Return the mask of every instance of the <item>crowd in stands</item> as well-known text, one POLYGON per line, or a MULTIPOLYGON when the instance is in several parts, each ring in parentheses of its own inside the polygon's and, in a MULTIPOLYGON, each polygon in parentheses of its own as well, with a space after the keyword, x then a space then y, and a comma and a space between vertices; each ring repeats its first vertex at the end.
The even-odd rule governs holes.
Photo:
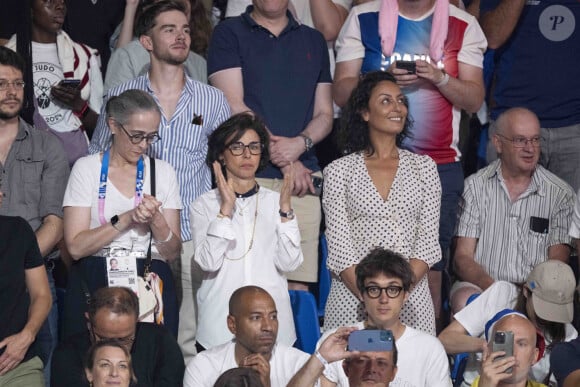
POLYGON ((579 297, 580 201, 580 4, 578 0, 3 0, 0 4, 0 264, 0 387, 121 386, 392 387, 568 387, 580 385, 580 309, 579 297), (291 294, 316 294, 325 308, 315 329, 321 335, 312 352, 297 347, 299 332, 291 294), (387 334, 389 346, 358 349, 350 340, 361 330, 387 334), (328 299, 324 298, 318 275, 329 272, 328 299))

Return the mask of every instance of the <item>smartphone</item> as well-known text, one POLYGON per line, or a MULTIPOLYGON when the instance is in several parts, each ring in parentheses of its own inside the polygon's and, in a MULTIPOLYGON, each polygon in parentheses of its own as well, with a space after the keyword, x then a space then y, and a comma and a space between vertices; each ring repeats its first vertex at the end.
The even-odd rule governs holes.
POLYGON ((318 176, 312 176, 312 182, 315 189, 315 193, 311 193, 316 196, 320 196, 322 191, 323 182, 323 178, 318 176))
POLYGON ((75 89, 79 87, 81 82, 80 80, 76 79, 63 79, 63 80, 59 82, 59 86, 66 87, 66 88, 75 89))
POLYGON ((415 61, 411 61, 397 60, 396 63, 396 68, 403 69, 407 70, 408 74, 415 74, 416 72, 416 65, 415 61))
MULTIPOLYGON (((492 344, 492 352, 504 351, 506 355, 495 357, 493 360, 494 362, 504 358, 513 356, 513 352, 514 336, 513 332, 509 331, 497 331, 494 336, 492 344)), ((506 373, 512 373, 512 366, 506 370, 506 373)))
POLYGON ((377 352, 392 351, 394 339, 391 330, 367 330, 357 330, 350 333, 348 340, 348 351, 377 352))

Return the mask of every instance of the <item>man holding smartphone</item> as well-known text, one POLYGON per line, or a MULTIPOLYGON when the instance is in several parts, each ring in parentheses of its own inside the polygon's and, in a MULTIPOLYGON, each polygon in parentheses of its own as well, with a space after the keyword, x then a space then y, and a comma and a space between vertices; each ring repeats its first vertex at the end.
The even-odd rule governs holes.
MULTIPOLYGON (((406 326, 399 319, 403 305, 408 299, 412 284, 413 273, 410 265, 407 260, 397 253, 381 248, 376 248, 367 255, 359 264, 356 269, 357 286, 369 320, 361 322, 356 325, 356 329, 364 329, 368 327, 384 330, 390 330, 396 343, 398 355, 396 361, 397 370, 393 380, 395 385, 431 387, 450 387, 449 367, 447 358, 443 346, 435 337, 406 326)), ((345 366, 338 362, 331 363, 325 366, 324 373, 320 381, 322 387, 349 387, 349 371, 355 367, 357 361, 353 359, 354 363, 345 366)), ((328 330, 318 342, 320 353, 323 347, 323 342, 337 330, 328 330)))
POLYGON ((536 347, 537 336, 535 327, 524 315, 514 312, 505 315, 496 322, 491 329, 490 342, 483 356, 482 375, 475 379, 471 386, 476 387, 545 387, 544 384, 528 379, 528 375, 532 365, 536 363, 539 351, 536 347), (498 332, 513 332, 513 356, 505 356, 505 351, 492 352, 493 348, 494 338, 498 332))

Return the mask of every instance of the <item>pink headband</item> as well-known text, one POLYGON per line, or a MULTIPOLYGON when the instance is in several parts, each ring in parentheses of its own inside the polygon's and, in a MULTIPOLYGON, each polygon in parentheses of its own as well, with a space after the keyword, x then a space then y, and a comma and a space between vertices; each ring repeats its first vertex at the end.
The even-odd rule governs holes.
MULTIPOLYGON (((398 19, 399 13, 398 0, 382 0, 379 15, 379 35, 381 38, 381 42, 383 53, 386 57, 390 57, 394 49, 396 38, 398 19)), ((436 0, 431 33, 430 38, 430 57, 436 61, 442 60, 444 44, 448 31, 449 0, 436 0)))

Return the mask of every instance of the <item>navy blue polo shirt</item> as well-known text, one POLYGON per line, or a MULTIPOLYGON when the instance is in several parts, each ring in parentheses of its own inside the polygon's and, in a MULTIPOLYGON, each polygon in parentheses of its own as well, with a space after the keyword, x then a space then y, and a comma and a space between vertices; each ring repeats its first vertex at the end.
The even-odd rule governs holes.
MULTIPOLYGON (((295 137, 304 130, 313 117, 316 87, 320 83, 331 83, 327 43, 320 32, 297 22, 288 11, 287 15, 289 20, 288 24, 278 37, 256 23, 250 15, 254 7, 250 5, 241 16, 227 19, 216 26, 208 52, 208 75, 230 68, 241 68, 243 77, 244 103, 265 121, 272 134, 289 137, 295 137)), ((320 170, 314 151, 314 149, 301 155, 300 159, 306 167, 314 171, 320 170)), ((283 177, 280 170, 271 164, 260 173, 258 177, 275 178, 283 177)))

